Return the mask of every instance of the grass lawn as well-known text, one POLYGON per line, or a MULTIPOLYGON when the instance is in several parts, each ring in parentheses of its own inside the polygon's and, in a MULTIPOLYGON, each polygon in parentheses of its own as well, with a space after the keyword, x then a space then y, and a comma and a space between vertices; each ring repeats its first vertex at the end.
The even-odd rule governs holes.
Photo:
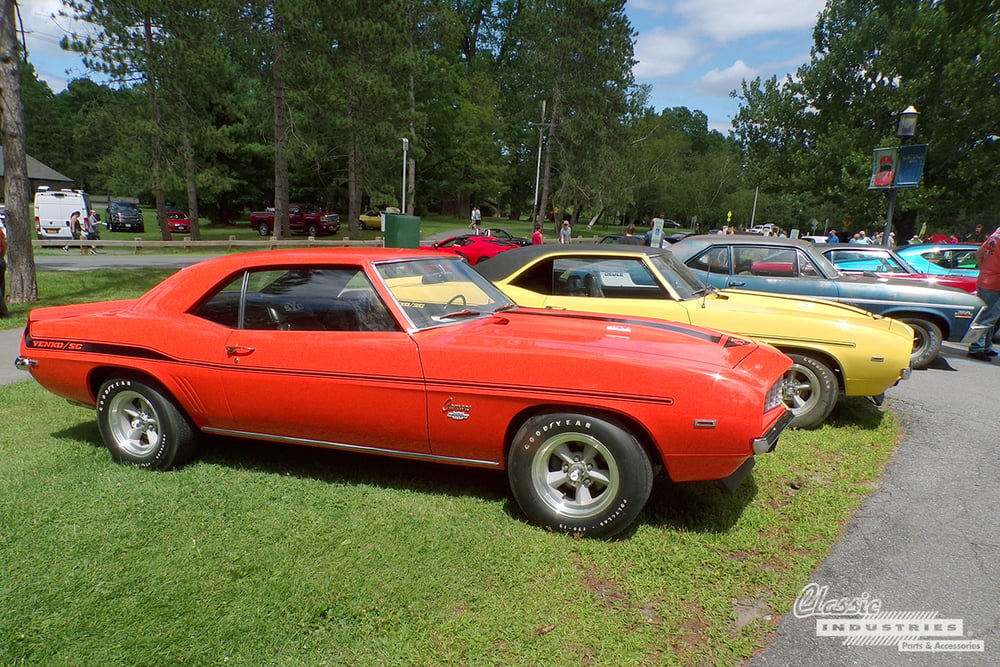
MULTIPOLYGON (((171 473, 152 472, 112 463, 102 445, 93 412, 72 406, 29 381, 0 387, 0 563, 0 664, 91 665, 237 664, 242 665, 408 664, 736 664, 762 647, 862 500, 872 491, 895 445, 897 427, 892 418, 863 400, 842 401, 824 426, 814 431, 786 431, 775 453, 760 457, 752 477, 731 497, 710 484, 675 485, 660 479, 634 530, 618 541, 594 541, 547 533, 524 522, 508 490, 504 473, 229 439, 208 439, 195 462, 171 473)), ((136 272, 96 272, 119 299, 143 288, 136 272)), ((46 302, 64 302, 82 291, 43 271, 46 302)), ((93 285, 86 286, 90 299, 106 296, 93 285)))

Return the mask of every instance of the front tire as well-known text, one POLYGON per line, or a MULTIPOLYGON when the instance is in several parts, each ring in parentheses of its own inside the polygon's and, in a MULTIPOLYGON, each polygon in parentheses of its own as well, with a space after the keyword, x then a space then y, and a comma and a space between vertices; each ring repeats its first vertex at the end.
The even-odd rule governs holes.
POLYGON ((922 369, 928 367, 937 357, 940 351, 943 337, 940 328, 930 320, 918 317, 898 318, 914 329, 914 344, 910 359, 912 369, 922 369))
POLYGON ((825 363, 812 357, 800 354, 788 353, 793 362, 792 366, 787 370, 782 380, 782 402, 793 412, 793 418, 788 426, 798 428, 812 428, 823 422, 833 409, 839 396, 839 389, 835 374, 825 363))
POLYGON ((535 416, 526 421, 514 437, 508 456, 509 483, 516 500, 530 521, 552 531, 602 538, 612 537, 631 525, 643 508, 651 491, 653 475, 650 460, 635 437, 624 428, 608 420, 575 413, 555 413, 535 416))
POLYGON ((318 237, 318 226, 315 224, 310 224, 307 229, 307 235, 314 238, 318 237))
POLYGON ((194 430, 189 422, 172 401, 161 390, 138 380, 127 378, 118 378, 104 382, 98 395, 97 410, 99 430, 113 460, 147 468, 166 470, 186 462, 194 453, 196 441, 194 430))

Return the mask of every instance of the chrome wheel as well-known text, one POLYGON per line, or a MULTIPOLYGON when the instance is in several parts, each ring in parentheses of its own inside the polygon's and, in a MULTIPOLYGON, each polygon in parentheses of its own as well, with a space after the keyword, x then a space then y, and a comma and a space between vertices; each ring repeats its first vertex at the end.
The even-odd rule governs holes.
POLYGON ((112 397, 108 406, 108 427, 119 448, 124 452, 134 457, 145 457, 156 451, 161 441, 161 427, 159 418, 153 405, 140 393, 132 391, 122 391, 112 397))
POLYGON ((582 434, 565 433, 551 437, 540 446, 533 459, 531 474, 531 480, 535 493, 548 507, 562 515, 577 518, 590 518, 599 515, 615 502, 620 482, 619 469, 611 453, 603 443, 595 438, 582 434))

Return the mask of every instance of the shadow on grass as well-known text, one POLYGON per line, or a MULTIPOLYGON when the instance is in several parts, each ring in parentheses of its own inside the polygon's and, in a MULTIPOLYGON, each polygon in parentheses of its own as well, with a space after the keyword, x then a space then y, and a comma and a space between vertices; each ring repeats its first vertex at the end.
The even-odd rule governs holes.
POLYGON ((410 460, 399 458, 312 447, 217 436, 202 437, 200 449, 195 461, 241 469, 313 479, 330 483, 361 484, 378 487, 471 497, 487 500, 499 500, 509 497, 506 475, 501 471, 410 460))
MULTIPOLYGON (((510 492, 505 471, 451 465, 344 451, 202 434, 198 453, 191 465, 202 463, 271 474, 287 475, 337 484, 359 485, 503 502, 504 511, 516 521, 526 520, 510 492)), ((655 478, 652 493, 637 522, 618 537, 626 539, 642 524, 690 532, 720 533, 731 529, 757 494, 758 489, 752 473, 731 495, 714 482, 696 482, 674 483, 662 473, 655 478)), ((888 415, 866 398, 849 398, 839 402, 826 422, 829 426, 876 430, 888 415)), ((96 423, 91 419, 57 432, 52 436, 82 441, 104 448, 96 423)), ((780 442, 777 452, 767 456, 780 455, 780 442)))
POLYGON ((823 424, 836 428, 850 428, 866 430, 877 430, 888 416, 884 408, 876 405, 866 397, 848 397, 839 399, 831 413, 823 424))

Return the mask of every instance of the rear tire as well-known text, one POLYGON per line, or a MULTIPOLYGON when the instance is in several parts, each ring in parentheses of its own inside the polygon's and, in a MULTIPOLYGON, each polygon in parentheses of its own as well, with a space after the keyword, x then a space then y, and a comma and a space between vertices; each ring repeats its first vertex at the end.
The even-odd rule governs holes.
POLYGON ((787 353, 794 363, 786 372, 782 380, 782 401, 792 412, 794 417, 788 426, 798 428, 812 428, 823 422, 833 409, 839 396, 839 388, 834 372, 823 362, 807 355, 787 353))
POLYGON ((938 356, 942 343, 942 333, 939 327, 929 320, 918 317, 906 317, 898 319, 914 329, 914 344, 910 359, 912 369, 922 369, 928 367, 938 356))
POLYGON ((257 229, 259 236, 264 237, 268 237, 270 234, 270 226, 265 222, 261 222, 257 224, 257 229))
POLYGON ((514 437, 508 456, 508 473, 510 485, 515 498, 529 520, 551 531, 601 538, 612 537, 631 525, 644 507, 651 491, 653 475, 650 460, 635 437, 625 429, 605 419, 575 413, 555 413, 535 416, 526 421, 514 437))
POLYGON ((151 469, 167 470, 184 463, 193 456, 196 444, 195 431, 187 419, 164 392, 146 383, 131 378, 117 378, 104 382, 98 395, 97 412, 99 430, 113 460, 151 469))

